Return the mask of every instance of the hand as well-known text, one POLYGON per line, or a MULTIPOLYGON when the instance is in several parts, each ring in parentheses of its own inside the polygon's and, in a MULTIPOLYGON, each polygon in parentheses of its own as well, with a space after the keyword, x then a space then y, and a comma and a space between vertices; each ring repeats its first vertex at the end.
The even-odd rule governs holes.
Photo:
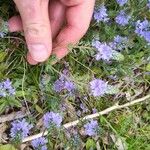
POLYGON ((75 44, 83 37, 87 30, 89 26, 93 12, 94 5, 96 0, 24 0, 26 1, 20 0, 14 0, 15 3, 19 11, 20 16, 15 16, 9 19, 9 28, 10 32, 24 31, 24 33, 28 49, 27 59, 30 64, 34 65, 38 63, 46 60, 51 54, 55 54, 58 59, 63 58, 68 52, 67 48, 68 44, 75 44))

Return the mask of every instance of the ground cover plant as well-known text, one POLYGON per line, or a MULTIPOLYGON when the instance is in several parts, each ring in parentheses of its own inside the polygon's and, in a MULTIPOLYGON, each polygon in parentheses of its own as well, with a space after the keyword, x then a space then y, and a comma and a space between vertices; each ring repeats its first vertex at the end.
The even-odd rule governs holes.
POLYGON ((150 82, 150 0, 97 0, 95 6, 93 17, 89 30, 83 39, 76 46, 68 45, 70 52, 65 58, 53 65, 54 60, 58 60, 53 55, 46 62, 33 67, 27 63, 25 58, 27 50, 24 38, 22 33, 9 33, 7 27, 7 19, 17 13, 14 6, 13 2, 8 0, 1 0, 0 3, 0 94, 0 150, 15 150, 19 149, 32 150, 55 150, 59 149, 74 150, 80 150, 84 149, 91 150, 150 150, 150 82))

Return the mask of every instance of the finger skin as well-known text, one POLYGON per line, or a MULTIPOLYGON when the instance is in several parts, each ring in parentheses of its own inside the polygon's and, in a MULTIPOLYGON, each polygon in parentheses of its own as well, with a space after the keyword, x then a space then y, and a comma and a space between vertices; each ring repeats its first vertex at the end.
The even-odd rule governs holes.
POLYGON ((85 2, 87 0, 61 0, 62 3, 67 6, 73 6, 78 5, 85 2))
POLYGON ((39 63, 33 59, 29 52, 27 54, 27 59, 29 64, 32 65, 37 65, 39 63))
POLYGON ((32 0, 32 4, 30 0, 23 1, 21 0, 14 0, 17 6, 21 16, 25 37, 29 51, 33 59, 39 62, 42 62, 46 60, 50 55, 52 48, 52 44, 51 31, 49 19, 48 10, 48 6, 49 0, 32 0))
POLYGON ((58 59, 60 59, 64 57, 68 52, 67 46, 70 44, 75 44, 84 36, 86 32, 89 27, 90 22, 92 17, 95 1, 93 0, 87 0, 83 2, 85 3, 80 3, 79 5, 71 6, 73 7, 68 7, 66 13, 67 23, 66 27, 64 27, 57 37, 56 40, 53 45, 53 49, 52 53, 56 55, 58 59))
POLYGON ((65 14, 66 8, 60 1, 52 0, 51 1, 49 7, 49 11, 50 21, 52 33, 52 39, 54 39, 56 37, 63 25, 65 20, 65 14))
MULTIPOLYGON (((66 7, 59 2, 60 1, 52 0, 49 6, 49 17, 51 26, 52 38, 54 39, 59 32, 62 27, 64 23, 65 17, 65 11, 66 7)), ((21 17, 19 16, 14 16, 10 18, 8 22, 9 27, 9 31, 12 32, 16 32, 23 31, 23 27, 21 17)))
POLYGON ((21 18, 20 16, 15 16, 11 17, 8 21, 8 27, 10 32, 16 32, 23 31, 23 27, 22 23, 21 18))
MULTIPOLYGON (((59 32, 64 23, 65 17, 65 11, 66 7, 60 2, 55 0, 52 0, 49 6, 49 17, 51 26, 52 34, 52 38, 54 39, 59 32)), ((20 16, 15 16, 11 18, 10 18, 8 22, 9 26, 9 28, 10 32, 14 32, 23 31, 23 26, 22 21, 20 16)), ((30 56, 28 52, 27 57, 27 59, 30 64, 32 65, 36 65, 38 62, 33 59, 31 55, 30 56)))

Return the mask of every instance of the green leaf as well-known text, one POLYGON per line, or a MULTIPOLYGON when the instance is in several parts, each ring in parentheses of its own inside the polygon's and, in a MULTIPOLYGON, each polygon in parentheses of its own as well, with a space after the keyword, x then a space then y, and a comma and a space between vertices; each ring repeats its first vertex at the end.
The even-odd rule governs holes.
POLYGON ((146 71, 150 71, 150 64, 147 64, 146 69, 146 71))
POLYGON ((39 105, 35 105, 36 110, 40 113, 43 114, 43 110, 42 109, 39 105))
POLYGON ((86 143, 86 150, 95 150, 96 148, 96 144, 94 140, 92 139, 88 139, 86 143))
POLYGON ((118 87, 109 85, 108 84, 106 93, 109 94, 117 94, 119 91, 118 87))
POLYGON ((124 59, 124 54, 123 56, 120 52, 114 51, 113 52, 113 60, 119 61, 123 61, 124 59))
POLYGON ((0 150, 16 150, 18 149, 14 148, 14 146, 9 144, 5 145, 0 145, 0 150))
POLYGON ((0 103, 0 114, 4 111, 6 107, 6 103, 2 103, 1 105, 0 103))
POLYGON ((1 62, 5 59, 6 55, 6 52, 0 52, 0 62, 1 62))
POLYGON ((22 107, 21 101, 20 103, 17 99, 13 98, 9 98, 11 99, 8 99, 8 102, 11 106, 22 107))
POLYGON ((25 96, 25 92, 23 91, 16 91, 16 96, 19 97, 23 97, 24 94, 25 96))

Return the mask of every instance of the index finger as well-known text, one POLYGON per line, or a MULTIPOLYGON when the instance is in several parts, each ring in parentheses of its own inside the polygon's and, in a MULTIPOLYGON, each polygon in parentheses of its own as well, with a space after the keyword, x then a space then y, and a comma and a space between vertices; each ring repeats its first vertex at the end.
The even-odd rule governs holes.
POLYGON ((89 27, 93 12, 95 1, 96 0, 84 0, 84 2, 80 3, 79 4, 79 5, 72 6, 67 8, 66 13, 66 17, 67 21, 66 25, 60 32, 56 38, 56 39, 53 44, 53 49, 52 54, 55 54, 58 59, 60 59, 64 57, 68 52, 68 48, 67 48, 69 44, 75 44, 84 36, 87 31, 88 27, 89 27))

